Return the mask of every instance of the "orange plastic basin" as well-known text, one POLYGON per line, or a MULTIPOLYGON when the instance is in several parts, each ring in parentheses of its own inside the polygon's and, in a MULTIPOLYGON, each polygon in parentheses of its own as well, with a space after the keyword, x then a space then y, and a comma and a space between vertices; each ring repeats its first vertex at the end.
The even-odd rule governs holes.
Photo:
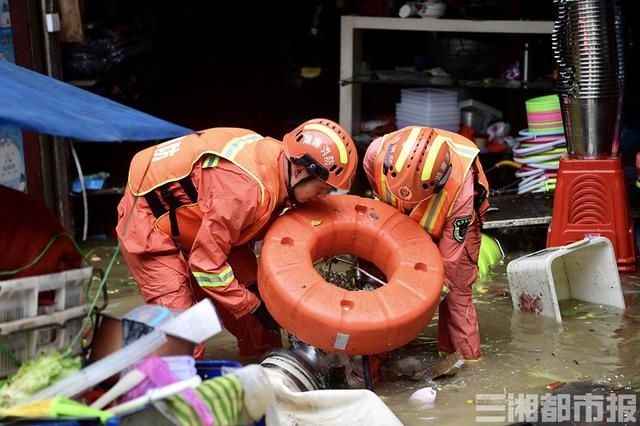
POLYGON ((350 354, 374 354, 395 349, 413 340, 429 323, 437 307, 443 283, 444 271, 439 251, 427 233, 415 222, 394 208, 376 200, 347 195, 328 196, 321 202, 307 204, 286 213, 275 221, 265 237, 259 262, 258 281, 261 295, 269 311, 282 327, 305 342, 326 351, 350 354), (387 284, 373 291, 349 291, 326 282, 313 267, 313 262, 327 255, 350 254, 372 262, 387 276, 387 284))

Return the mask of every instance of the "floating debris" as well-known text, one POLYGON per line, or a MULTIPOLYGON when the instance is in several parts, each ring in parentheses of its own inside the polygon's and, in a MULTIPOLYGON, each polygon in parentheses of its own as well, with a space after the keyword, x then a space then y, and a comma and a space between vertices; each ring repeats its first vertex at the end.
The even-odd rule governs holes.
POLYGON ((523 293, 522 293, 519 298, 518 306, 520 310, 526 312, 539 314, 542 310, 542 301, 540 296, 533 296, 523 293))
POLYGON ((413 403, 419 404, 425 408, 430 408, 434 406, 435 399, 438 392, 431 387, 426 387, 416 391, 410 396, 409 401, 413 403))
POLYGON ((414 380, 430 379, 434 380, 446 377, 455 376, 463 365, 465 361, 459 353, 456 352, 448 355, 434 365, 426 368, 425 369, 414 374, 412 378, 414 380))
POLYGON ((448 355, 437 364, 434 368, 434 374, 432 378, 435 379, 456 375, 464 363, 464 358, 458 353, 456 352, 448 355))
POLYGON ((550 390, 554 390, 566 384, 566 382, 559 381, 555 381, 546 385, 546 389, 550 390))
POLYGON ((347 255, 337 255, 335 256, 328 256, 315 263, 314 267, 324 280, 339 287, 350 291, 363 290, 371 291, 382 286, 386 285, 386 278, 382 272, 370 262, 347 255), (333 271, 333 266, 339 263, 343 267, 337 266, 333 271))
POLYGON ((479 285, 479 284, 474 286, 474 291, 479 294, 484 294, 488 292, 489 291, 487 286, 485 285, 479 285))
POLYGON ((543 379, 548 381, 552 383, 555 382, 563 382, 567 383, 572 382, 579 378, 580 376, 579 372, 571 371, 565 372, 562 377, 551 372, 535 370, 531 371, 527 371, 527 376, 543 379))

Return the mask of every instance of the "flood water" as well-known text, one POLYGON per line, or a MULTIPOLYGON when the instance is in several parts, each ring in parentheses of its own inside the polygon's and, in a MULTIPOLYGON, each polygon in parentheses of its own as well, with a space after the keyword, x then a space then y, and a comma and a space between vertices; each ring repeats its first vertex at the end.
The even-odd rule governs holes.
MULTIPOLYGON (((391 380, 375 384, 375 390, 405 425, 457 425, 476 424, 476 416, 507 416, 507 410, 488 413, 479 411, 478 394, 529 394, 542 395, 549 390, 545 387, 554 382, 585 382, 605 384, 616 387, 640 388, 640 273, 620 274, 627 308, 623 311, 596 305, 574 302, 562 304, 563 321, 561 325, 534 314, 514 312, 505 268, 509 261, 527 252, 510 252, 502 264, 495 267, 489 276, 475 285, 475 300, 479 319, 483 356, 480 361, 464 365, 456 376, 434 381, 391 380), (428 385, 438 392, 433 407, 418 406, 408 400, 413 392, 428 385)), ((108 312, 122 314, 143 302, 122 261, 118 260, 115 264, 108 282, 110 298, 108 312)), ((403 356, 411 356, 427 365, 437 359, 435 344, 436 322, 436 317, 418 340, 402 351, 403 356)), ((234 337, 224 332, 207 342, 206 358, 238 359, 234 337)), ((115 249, 106 243, 90 249, 96 266, 103 268, 115 249)), ((483 424, 507 424, 507 419, 483 424)))

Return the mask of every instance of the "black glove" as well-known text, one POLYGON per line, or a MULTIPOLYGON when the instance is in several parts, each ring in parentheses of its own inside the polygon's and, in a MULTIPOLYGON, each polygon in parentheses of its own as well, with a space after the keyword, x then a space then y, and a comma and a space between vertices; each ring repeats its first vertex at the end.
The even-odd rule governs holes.
POLYGON ((252 313, 258 320, 265 329, 273 331, 276 331, 280 329, 279 325, 271 315, 267 309, 263 301, 260 299, 260 303, 256 309, 252 313))

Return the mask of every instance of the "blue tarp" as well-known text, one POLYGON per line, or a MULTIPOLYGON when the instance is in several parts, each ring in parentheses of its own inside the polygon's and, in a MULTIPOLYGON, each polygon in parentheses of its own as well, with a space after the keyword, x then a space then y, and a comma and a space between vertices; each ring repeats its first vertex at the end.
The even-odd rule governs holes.
POLYGON ((102 142, 115 141, 167 139, 188 134, 191 130, 160 119, 71 85, 5 61, 0 60, 0 123, 9 124, 36 132, 79 139, 85 141, 97 141, 102 142))

